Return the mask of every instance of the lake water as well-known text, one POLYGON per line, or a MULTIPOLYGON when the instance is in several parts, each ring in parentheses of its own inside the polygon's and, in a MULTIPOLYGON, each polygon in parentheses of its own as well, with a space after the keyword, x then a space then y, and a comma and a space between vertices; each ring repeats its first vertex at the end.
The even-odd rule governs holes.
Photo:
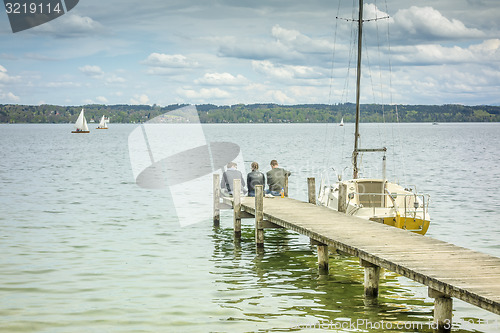
MULTIPOLYGON (((0 132, 0 332, 194 332, 317 331, 319 323, 326 331, 352 332, 351 322, 365 321, 369 332, 387 332, 389 328, 376 325, 391 323, 394 332, 432 331, 426 326, 431 319, 433 304, 425 287, 389 272, 382 278, 378 305, 365 305, 363 298, 363 271, 354 257, 331 256, 329 277, 318 275, 315 250, 306 237, 285 230, 266 230, 264 254, 255 252, 253 221, 244 219, 241 244, 233 242, 232 211, 222 211, 220 228, 213 228, 210 209, 202 221, 181 227, 172 208, 172 194, 167 190, 144 189, 136 185, 129 156, 128 137, 138 125, 110 124, 110 129, 79 135, 71 134, 72 125, 2 125, 0 132), (423 329, 412 327, 394 329, 396 324, 423 324, 423 329)), ((361 124, 362 146, 370 149, 386 144, 389 178, 416 185, 419 191, 431 194, 431 225, 428 236, 500 257, 500 202, 497 197, 500 184, 500 124, 445 124, 361 124)), ((306 200, 306 177, 315 176, 319 185, 321 172, 326 169, 333 180, 335 173, 331 167, 349 177, 350 171, 342 169, 350 162, 353 124, 340 127, 333 124, 215 124, 202 126, 208 141, 230 141, 239 144, 247 170, 254 159, 267 172, 270 159, 277 159, 284 168, 291 170, 290 197, 306 200)), ((500 317, 454 299, 454 321, 462 324, 456 332, 500 332, 500 317), (466 324, 473 320, 489 324, 466 324)), ((369 154, 363 157, 363 174, 381 176, 381 156, 369 154)))

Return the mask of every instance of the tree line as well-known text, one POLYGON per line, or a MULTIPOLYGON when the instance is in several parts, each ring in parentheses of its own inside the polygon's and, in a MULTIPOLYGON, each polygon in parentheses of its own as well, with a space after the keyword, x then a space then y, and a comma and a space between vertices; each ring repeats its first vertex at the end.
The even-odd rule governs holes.
MULTIPOLYGON (((344 122, 355 122, 355 103, 345 103, 334 105, 316 104, 294 105, 260 104, 239 104, 227 106, 220 106, 209 104, 196 105, 201 123, 338 123, 343 118, 344 122)), ((33 105, 2 104, 0 108, 0 123, 74 123, 81 109, 85 109, 85 114, 88 121, 98 122, 102 115, 110 118, 112 123, 141 123, 146 122, 160 115, 169 114, 167 112, 186 106, 182 104, 174 104, 166 106, 151 105, 100 105, 96 104, 79 106, 33 105)), ((500 122, 500 106, 489 106, 485 105, 469 106, 455 104, 439 105, 390 105, 364 104, 360 106, 361 116, 361 122, 500 122)), ((172 116, 172 122, 180 120, 172 116)))

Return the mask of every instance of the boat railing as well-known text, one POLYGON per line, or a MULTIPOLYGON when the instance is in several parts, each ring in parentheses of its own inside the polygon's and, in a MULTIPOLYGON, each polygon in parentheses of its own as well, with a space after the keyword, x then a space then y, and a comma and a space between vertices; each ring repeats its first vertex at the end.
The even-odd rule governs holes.
MULTIPOLYGON (((382 196, 387 197, 392 201, 394 209, 397 210, 400 208, 396 201, 399 198, 403 197, 404 199, 398 201, 403 201, 402 207, 404 212, 404 216, 413 215, 417 213, 422 213, 424 219, 427 212, 430 199, 430 194, 403 193, 392 193, 387 190, 386 189, 386 193, 377 193, 355 192, 351 192, 351 195, 358 195, 358 197, 362 196, 365 198, 376 198, 382 196), (412 198, 415 200, 407 200, 407 198, 412 198)), ((382 201, 380 200, 374 199, 368 207, 373 208, 391 208, 386 206, 377 206, 373 204, 377 203, 382 201)))

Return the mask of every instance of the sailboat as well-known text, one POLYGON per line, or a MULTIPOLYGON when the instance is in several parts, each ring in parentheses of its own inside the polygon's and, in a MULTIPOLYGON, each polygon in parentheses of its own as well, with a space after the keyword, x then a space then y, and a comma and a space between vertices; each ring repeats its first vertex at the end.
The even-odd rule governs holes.
POLYGON ((354 141, 354 149, 352 154, 353 168, 353 179, 343 181, 339 175, 337 184, 325 184, 325 180, 322 180, 318 197, 319 204, 346 214, 389 225, 424 235, 429 228, 430 218, 428 211, 429 195, 417 193, 416 188, 406 188, 396 183, 391 182, 386 179, 386 148, 363 149, 359 147, 360 97, 363 14, 363 0, 359 0, 358 39, 356 97, 356 115, 354 141), (360 153, 377 152, 383 153, 381 178, 359 178, 358 158, 360 153))
POLYGON ((82 109, 76 122, 75 123, 75 130, 71 132, 74 133, 88 133, 90 132, 87 124, 87 121, 84 115, 84 109, 82 109))
POLYGON ((95 129, 108 129, 107 124, 109 121, 110 120, 103 115, 97 128, 95 129))
POLYGON ((339 126, 344 126, 343 118, 342 117, 340 124, 339 122, 339 126))

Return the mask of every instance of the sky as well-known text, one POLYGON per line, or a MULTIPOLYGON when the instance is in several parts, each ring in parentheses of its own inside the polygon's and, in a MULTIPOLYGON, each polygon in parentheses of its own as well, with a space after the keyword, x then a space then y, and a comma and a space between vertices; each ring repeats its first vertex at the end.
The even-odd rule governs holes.
MULTIPOLYGON (((334 104, 354 101, 355 69, 351 68, 356 62, 354 36, 356 23, 351 20, 357 1, 323 0, 302 1, 290 0, 159 0, 141 1, 119 0, 81 0, 75 8, 59 18, 29 30, 13 33, 6 12, 2 9, 0 16, 0 104, 45 104, 68 105, 101 104, 155 104, 163 106, 177 103, 226 105, 259 103, 296 104, 334 104)), ((361 103, 500 105, 500 7, 497 0, 407 0, 367 1, 364 6, 364 32, 362 92, 361 103)))

